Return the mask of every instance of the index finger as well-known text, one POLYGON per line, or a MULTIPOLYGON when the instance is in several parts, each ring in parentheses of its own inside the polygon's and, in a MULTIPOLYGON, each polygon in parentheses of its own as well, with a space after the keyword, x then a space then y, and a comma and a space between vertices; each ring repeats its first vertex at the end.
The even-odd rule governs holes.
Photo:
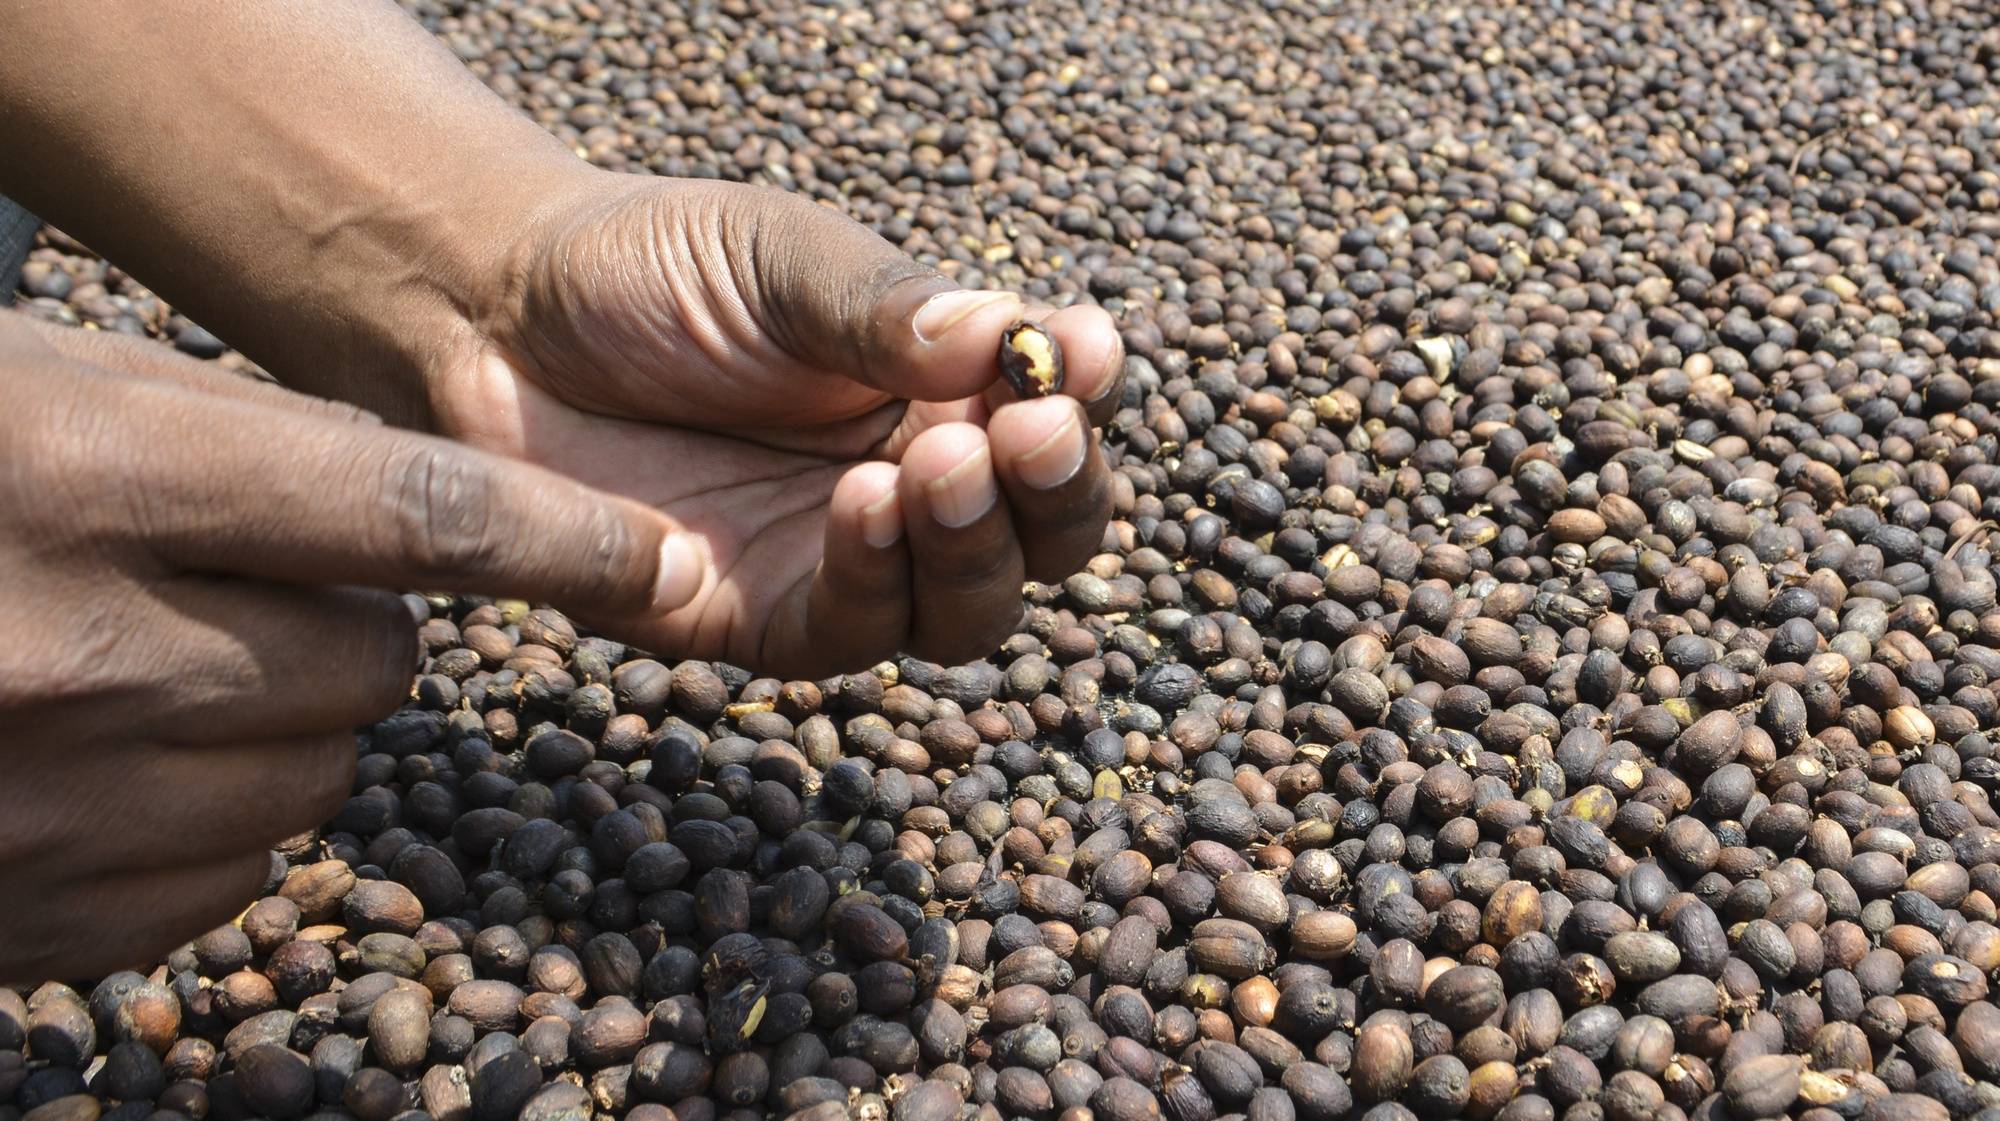
POLYGON ((533 599, 610 617, 667 612, 691 600, 705 578, 706 552, 701 539, 650 507, 604 493, 553 472, 410 431, 345 423, 157 384, 126 382, 142 421, 140 460, 141 536, 156 558, 187 570, 236 573, 281 582, 439 588, 533 599))

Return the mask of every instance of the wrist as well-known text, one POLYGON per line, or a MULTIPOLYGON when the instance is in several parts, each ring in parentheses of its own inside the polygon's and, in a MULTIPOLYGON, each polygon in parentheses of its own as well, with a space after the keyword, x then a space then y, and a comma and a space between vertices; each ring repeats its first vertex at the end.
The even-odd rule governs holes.
POLYGON ((351 330, 352 352, 332 366, 342 383, 325 390, 374 410, 391 422, 464 439, 495 418, 484 415, 507 403, 494 400, 479 367, 493 352, 489 335, 544 231, 609 174, 561 154, 555 159, 538 150, 517 161, 484 167, 480 174, 440 177, 451 185, 446 190, 408 191, 342 227, 349 251, 334 256, 339 263, 314 279, 340 312, 334 321, 351 330))
POLYGON ((76 0, 22 7, 0 57, 0 191, 110 257, 160 295, 295 388, 347 399, 399 424, 430 426, 433 421, 424 373, 465 334, 499 261, 548 196, 591 171, 571 150, 493 95, 423 28, 383 0, 330 0, 305 6, 280 0, 162 0, 146 4, 76 0))

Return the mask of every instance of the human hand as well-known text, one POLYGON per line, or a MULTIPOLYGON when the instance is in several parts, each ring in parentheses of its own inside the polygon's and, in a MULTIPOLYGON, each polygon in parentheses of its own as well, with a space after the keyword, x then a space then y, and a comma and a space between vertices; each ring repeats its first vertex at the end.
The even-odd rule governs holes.
POLYGON ((994 387, 999 334, 1019 309, 1006 298, 918 336, 913 323, 928 298, 955 289, 858 225, 796 196, 747 186, 597 172, 498 98, 397 6, 365 0, 118 3, 82 0, 25 7, 0 58, 0 101, 21 110, 0 117, 0 189, 101 251, 289 385, 365 405, 393 424, 427 427, 649 503, 697 531, 707 547, 702 586, 691 605, 667 617, 608 619, 660 652, 724 659, 787 675, 857 668, 898 648, 948 662, 987 652, 1019 618, 1021 578, 1062 579, 1091 554, 1108 518, 1109 475, 1084 422, 1108 420, 1122 367, 1118 336, 1103 311, 1078 307, 1047 315, 1069 361, 1069 399, 1010 404, 994 387), (216 96, 218 74, 243 91, 283 88, 292 113, 269 113, 266 98, 216 96), (68 77, 93 65, 109 79, 86 88, 68 77), (208 127, 179 127, 194 106, 208 127))
POLYGON ((231 376, 139 341, 31 325, 24 317, 0 313, 0 608, 10 625, 0 656, 0 895, 16 904, 0 930, 0 981, 94 974, 138 963, 224 921, 252 898, 270 871, 268 846, 331 817, 349 795, 357 751, 352 729, 388 714, 406 697, 418 661, 413 618, 394 593, 355 586, 448 588, 532 597, 617 616, 674 608, 693 593, 659 514, 524 464, 369 422, 358 412, 231 376))
POLYGON ((436 362, 428 389, 432 424, 477 446, 517 455, 659 508, 707 542, 706 577, 690 605, 665 617, 618 621, 653 648, 799 676, 857 668, 900 649, 950 663, 987 653, 1018 622, 1023 578, 1061 580, 1097 550, 1109 513, 1109 472, 1090 429, 1116 407, 1124 361, 1113 321, 1100 308, 1024 309, 1013 295, 964 291, 850 220, 794 195, 740 184, 626 177, 591 171, 543 207, 486 286, 470 295, 472 330, 436 362), (997 372, 1000 332, 1022 315, 1045 321, 1067 357, 1066 396, 1016 403, 997 372))

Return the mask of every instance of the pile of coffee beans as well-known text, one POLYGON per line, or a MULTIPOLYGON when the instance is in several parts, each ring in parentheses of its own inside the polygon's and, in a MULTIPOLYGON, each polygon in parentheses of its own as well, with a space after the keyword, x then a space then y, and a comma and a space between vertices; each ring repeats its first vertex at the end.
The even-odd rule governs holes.
MULTIPOLYGON (((1946 3, 1236 3, 407 0, 468 67, 594 162, 635 172, 752 179, 824 199, 963 282, 1112 310, 1128 347, 1127 396, 1102 438, 1118 474, 1114 523, 1084 572, 1026 590, 1019 632, 969 666, 901 660, 820 682, 630 651, 526 603, 412 595, 426 658, 406 708, 365 733, 353 799, 323 830, 279 852, 264 899, 151 970, 0 996, 0 1121, 278 1118, 905 1121, 1447 1121, 1957 1121, 2000 1118, 2000 616, 1993 563, 2000 520, 1999 32, 1978 6, 1946 3)), ((27 280, 42 313, 174 334, 165 308, 53 241, 27 280)))

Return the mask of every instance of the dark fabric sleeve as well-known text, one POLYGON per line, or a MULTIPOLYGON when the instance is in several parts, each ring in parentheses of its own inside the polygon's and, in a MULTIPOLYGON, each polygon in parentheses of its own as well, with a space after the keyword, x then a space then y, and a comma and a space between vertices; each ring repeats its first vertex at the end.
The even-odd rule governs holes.
POLYGON ((30 250, 40 223, 32 214, 0 195, 0 307, 13 304, 19 282, 21 269, 30 250))

